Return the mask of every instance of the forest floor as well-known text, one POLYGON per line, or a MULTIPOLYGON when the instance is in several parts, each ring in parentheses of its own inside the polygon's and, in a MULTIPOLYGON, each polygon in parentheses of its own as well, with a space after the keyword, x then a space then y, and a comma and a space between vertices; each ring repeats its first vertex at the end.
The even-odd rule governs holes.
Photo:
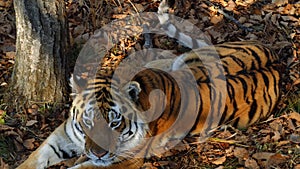
MULTIPOLYGON (((215 44, 231 41, 252 40, 258 40, 271 46, 279 55, 284 66, 291 68, 282 70, 281 99, 272 116, 266 120, 253 125, 246 130, 239 130, 229 127, 225 130, 216 131, 204 142, 196 142, 192 144, 183 141, 173 149, 160 156, 151 157, 144 163, 144 168, 216 168, 220 169, 227 168, 273 168, 300 169, 300 80, 299 76, 300 68, 300 3, 295 0, 249 0, 245 1, 235 0, 189 1, 175 0, 170 12, 195 24, 203 33, 209 37, 211 42, 215 44), (220 14, 220 10, 226 13, 227 15, 220 14)), ((16 49, 15 45, 16 37, 15 19, 12 0, 0 0, 0 138, 0 169, 14 168, 27 158, 29 154, 37 148, 42 142, 68 115, 68 105, 64 110, 54 111, 47 105, 42 106, 33 105, 29 108, 19 111, 9 107, 9 103, 3 103, 4 92, 9 86, 13 68, 16 49)), ((151 0, 99 1, 85 0, 81 1, 71 0, 65 0, 66 3, 70 34, 70 43, 74 51, 73 55, 77 55, 80 48, 95 30, 114 20, 138 12, 155 12, 159 3, 151 0)), ((175 40, 165 37, 159 38, 154 36, 154 46, 167 49, 178 50, 178 45, 175 40)), ((142 46, 143 41, 139 40, 135 46, 142 46)))

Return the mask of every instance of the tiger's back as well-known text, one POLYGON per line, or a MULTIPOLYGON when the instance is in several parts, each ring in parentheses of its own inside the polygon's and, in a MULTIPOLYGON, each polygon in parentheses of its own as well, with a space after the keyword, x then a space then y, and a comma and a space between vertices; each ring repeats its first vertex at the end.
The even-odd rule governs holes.
MULTIPOLYGON (((137 82, 146 89, 153 89, 153 83, 160 84, 168 84, 167 88, 174 88, 175 82, 171 83, 162 77, 161 70, 164 70, 164 66, 173 68, 170 72, 174 76, 181 77, 184 84, 189 81, 188 76, 185 71, 188 66, 188 71, 191 71, 197 82, 200 98, 186 98, 189 104, 198 105, 199 110, 196 121, 190 131, 190 135, 198 134, 204 131, 208 131, 222 124, 231 124, 236 127, 241 128, 245 128, 254 123, 269 116, 276 104, 280 95, 279 89, 280 75, 277 69, 278 63, 278 56, 271 50, 265 46, 255 41, 246 41, 244 42, 234 42, 226 43, 210 47, 204 47, 183 55, 172 61, 170 66, 165 64, 150 65, 154 68, 160 70, 147 70, 133 78, 132 80, 137 82), (206 119, 210 119, 208 123, 206 119), (146 80, 144 77, 148 77, 146 80)), ((146 105, 149 105, 148 98, 149 93, 144 94, 142 89, 139 99, 140 103, 146 102, 146 105)), ((163 120, 159 119, 152 125, 163 126, 157 122, 164 124, 170 123, 169 127, 175 121, 169 120, 163 120)), ((177 95, 175 93, 174 100, 168 98, 170 103, 174 102, 179 105, 180 98, 176 99, 177 95)), ((177 116, 173 111, 165 112, 167 116, 177 116)), ((160 132, 165 131, 162 128, 160 132)), ((163 59, 162 63, 166 63, 163 59)))
MULTIPOLYGON (((197 80, 202 80, 199 84, 199 93, 209 96, 213 89, 212 82, 207 84, 206 82, 214 79, 209 76, 214 76, 216 77, 224 75, 226 80, 226 101, 223 112, 220 108, 220 104, 215 104, 219 107, 213 111, 222 111, 222 114, 215 114, 215 116, 222 116, 218 125, 230 122, 234 126, 240 128, 244 128, 258 121, 267 117, 271 113, 275 106, 280 95, 279 89, 279 85, 281 77, 278 71, 279 61, 278 55, 269 48, 262 44, 256 41, 245 41, 243 42, 233 42, 225 43, 213 46, 205 47, 196 50, 190 54, 185 54, 178 58, 179 62, 176 59, 173 65, 177 70, 181 62, 193 69, 196 69, 194 75, 197 80), (204 85, 207 89, 202 89, 204 85), (206 70, 205 74, 202 70, 206 70)), ((225 80, 221 78, 214 78, 220 81, 225 80)), ((202 120, 206 118, 198 118, 202 120)), ((214 84, 219 84, 216 81, 214 84)))

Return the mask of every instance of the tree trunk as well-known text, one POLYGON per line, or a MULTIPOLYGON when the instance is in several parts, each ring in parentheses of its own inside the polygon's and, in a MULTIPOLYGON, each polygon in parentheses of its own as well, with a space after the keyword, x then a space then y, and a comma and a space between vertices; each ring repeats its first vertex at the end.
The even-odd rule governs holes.
POLYGON ((17 40, 16 43, 16 54, 15 65, 12 78, 12 83, 10 95, 14 105, 22 106, 26 106, 37 103, 65 103, 67 96, 67 84, 66 80, 67 74, 67 63, 66 50, 68 47, 68 31, 67 24, 64 1, 58 0, 14 0, 14 7, 16 15, 17 40))

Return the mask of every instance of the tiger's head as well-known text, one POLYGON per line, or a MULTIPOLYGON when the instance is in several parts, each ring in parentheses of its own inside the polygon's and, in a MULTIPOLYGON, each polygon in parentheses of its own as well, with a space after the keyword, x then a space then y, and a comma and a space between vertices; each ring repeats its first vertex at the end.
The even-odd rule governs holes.
MULTIPOLYGON (((76 97, 80 103, 76 104, 76 120, 80 125, 84 132, 85 136, 85 153, 92 162, 97 166, 108 166, 130 159, 149 157, 158 151, 165 150, 165 146, 171 140, 181 139, 183 134, 174 130, 167 134, 166 131, 173 125, 180 110, 181 95, 179 87, 171 75, 159 69, 145 68, 137 73, 129 80, 124 80, 122 76, 112 78, 104 73, 97 74, 96 78, 87 82, 86 89, 82 90, 76 97)), ((191 97, 189 94, 185 97, 191 97)))
POLYGON ((111 79, 101 78, 96 78, 98 79, 88 81, 86 89, 79 92, 74 98, 73 105, 76 110, 73 118, 79 123, 85 136, 85 153, 95 166, 109 166, 120 162, 126 159, 133 158, 138 155, 143 147, 143 138, 146 137, 148 129, 148 124, 143 122, 141 114, 142 109, 148 106, 149 103, 141 104, 139 100, 141 91, 140 83, 132 81, 124 85, 120 88, 115 85, 118 81, 111 82, 111 79))

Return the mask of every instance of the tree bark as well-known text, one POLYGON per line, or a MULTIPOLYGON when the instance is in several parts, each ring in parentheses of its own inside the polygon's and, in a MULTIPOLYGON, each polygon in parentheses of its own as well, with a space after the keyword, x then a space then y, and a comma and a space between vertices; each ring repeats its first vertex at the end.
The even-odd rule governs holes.
POLYGON ((69 40, 64 1, 58 0, 14 0, 14 7, 16 15, 16 23, 17 33, 15 66, 13 71, 11 91, 10 93, 11 99, 14 105, 26 105, 42 103, 65 103, 67 96, 67 85, 66 78, 68 73, 66 52, 69 40))

